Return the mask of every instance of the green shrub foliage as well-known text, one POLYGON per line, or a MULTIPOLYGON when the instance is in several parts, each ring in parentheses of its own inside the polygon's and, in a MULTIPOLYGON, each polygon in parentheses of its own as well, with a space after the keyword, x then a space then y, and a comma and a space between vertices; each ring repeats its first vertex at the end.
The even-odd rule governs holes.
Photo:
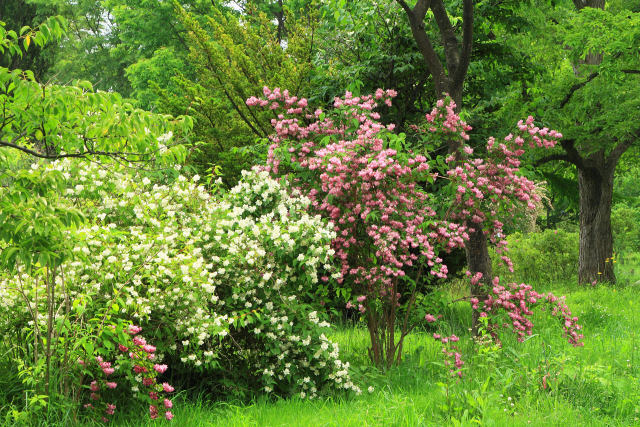
MULTIPOLYGON (((578 248, 579 238, 577 232, 569 232, 562 230, 548 230, 541 232, 524 234, 517 232, 507 237, 510 257, 514 266, 514 272, 510 273, 507 269, 495 262, 493 268, 499 275, 507 280, 530 283, 531 282, 537 283, 570 280, 574 278, 578 263, 578 248)), ((492 259, 497 259, 494 255, 492 259)))
POLYGON ((329 263, 333 254, 330 243, 336 232, 318 216, 310 216, 306 210, 309 200, 301 195, 289 195, 286 181, 278 182, 269 178, 267 172, 244 172, 242 181, 227 194, 213 196, 197 183, 199 176, 156 179, 128 172, 126 168, 66 160, 45 167, 61 172, 65 179, 66 188, 57 203, 76 207, 90 220, 64 230, 65 242, 74 256, 60 264, 50 305, 45 304, 43 270, 18 268, 18 274, 0 276, 0 331, 12 334, 13 339, 27 339, 33 331, 36 318, 41 331, 46 329, 45 315, 34 316, 30 310, 44 312, 49 306, 74 308, 57 312, 53 322, 73 324, 75 337, 86 337, 75 348, 72 359, 90 360, 102 341, 90 337, 100 337, 107 326, 123 319, 142 326, 145 336, 157 346, 156 363, 168 360, 183 363, 183 368, 217 378, 241 392, 262 390, 283 395, 297 394, 302 397, 314 397, 326 390, 345 389, 360 392, 350 379, 347 364, 339 360, 339 347, 325 336, 329 326, 313 303, 313 296, 320 290, 319 275, 336 275, 329 263), (102 322, 86 321, 95 317, 104 318, 102 322))

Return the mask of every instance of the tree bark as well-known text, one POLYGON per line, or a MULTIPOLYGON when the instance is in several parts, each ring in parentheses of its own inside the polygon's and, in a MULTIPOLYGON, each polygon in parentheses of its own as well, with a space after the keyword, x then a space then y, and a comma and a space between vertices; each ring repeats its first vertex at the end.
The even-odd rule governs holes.
MULTIPOLYGON (((614 283, 616 280, 612 264, 613 250, 613 242, 611 226, 611 212, 614 170, 606 170, 603 164, 599 167, 595 167, 578 170, 578 177, 580 201, 580 229, 578 279, 580 284, 584 284, 604 281, 614 283)), ((603 158, 602 154, 597 156, 603 158)))
MULTIPOLYGON (((417 0, 413 9, 403 0, 396 0, 406 12, 414 39, 432 77, 434 84, 435 95, 439 98, 446 94, 452 98, 456 105, 456 112, 460 111, 463 99, 463 84, 466 77, 470 61, 473 43, 473 27, 474 9, 472 0, 463 0, 463 14, 462 35, 461 39, 456 35, 442 0, 417 0), (429 9, 433 12, 434 18, 438 27, 445 56, 444 66, 439 56, 436 52, 426 31, 424 20, 429 9)), ((488 243, 482 229, 469 234, 469 240, 466 247, 466 252, 469 271, 473 274, 479 272, 483 273, 482 283, 489 284, 492 278, 491 261, 488 251, 488 243)), ((461 155, 459 150, 461 142, 457 139, 450 139, 447 150, 450 154, 455 153, 459 160, 461 155)), ((483 302, 486 298, 486 288, 479 285, 471 289, 471 294, 483 302)), ((473 310, 472 323, 474 334, 478 332, 478 322, 479 314, 478 310, 473 310)))
MULTIPOLYGON (((466 251, 468 267, 472 275, 478 272, 482 273, 482 279, 475 285, 471 285, 471 296, 476 298, 480 301, 485 301, 487 297, 487 288, 491 286, 492 276, 492 265, 488 250, 488 244, 487 239, 482 229, 476 229, 472 232, 469 232, 469 240, 465 246, 466 251)), ((479 332, 479 310, 473 310, 472 317, 472 332, 475 337, 479 332)), ((476 224, 471 223, 467 223, 468 227, 472 228, 476 224)))

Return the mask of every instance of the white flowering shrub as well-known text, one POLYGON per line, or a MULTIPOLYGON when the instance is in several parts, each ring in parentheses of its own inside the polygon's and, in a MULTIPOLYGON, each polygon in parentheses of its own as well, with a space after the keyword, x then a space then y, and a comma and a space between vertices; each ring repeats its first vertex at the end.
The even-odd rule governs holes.
MULTIPOLYGON (((361 392, 349 378, 348 363, 340 362, 338 346, 324 336, 330 325, 321 319, 314 304, 314 296, 320 287, 319 275, 336 274, 331 264, 330 242, 335 236, 331 226, 307 212, 308 198, 290 194, 285 182, 276 182, 264 172, 244 172, 242 181, 226 195, 213 196, 197 183, 198 177, 188 180, 182 176, 163 184, 153 183, 150 179, 115 166, 108 167, 68 160, 46 166, 63 172, 66 182, 65 198, 54 202, 76 206, 88 219, 80 227, 66 229, 67 242, 74 257, 62 263, 53 296, 57 304, 73 306, 73 324, 82 325, 80 318, 87 319, 109 312, 107 319, 124 319, 140 325, 157 347, 156 359, 180 360, 185 366, 245 389, 313 397, 327 389, 343 389, 361 392)), ((33 328, 24 297, 36 301, 41 281, 37 276, 24 273, 0 278, 0 332, 27 331, 33 328)))

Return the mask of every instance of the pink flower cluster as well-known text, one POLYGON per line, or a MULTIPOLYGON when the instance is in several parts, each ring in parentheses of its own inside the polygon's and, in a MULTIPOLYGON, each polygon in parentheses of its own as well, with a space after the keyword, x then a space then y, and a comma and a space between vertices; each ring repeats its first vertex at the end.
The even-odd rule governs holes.
POLYGON ((545 303, 552 305, 551 314, 561 320, 564 333, 569 343, 575 346, 582 346, 583 335, 578 332, 581 328, 578 323, 578 318, 572 315, 563 298, 557 298, 552 293, 542 294, 535 291, 530 285, 512 283, 507 287, 500 285, 499 278, 495 277, 492 282, 490 293, 485 301, 480 301, 476 298, 471 299, 473 308, 480 310, 480 317, 491 317, 492 321, 490 325, 492 333, 495 333, 495 328, 502 326, 511 326, 513 332, 518 335, 518 340, 522 342, 527 335, 531 335, 534 325, 529 317, 534 314, 532 310, 535 306, 545 303), (500 325, 495 323, 500 311, 506 313, 507 320, 500 325))
MULTIPOLYGON (((499 145, 492 136, 487 143, 487 156, 483 158, 472 158, 473 149, 463 143, 469 138, 466 132, 471 129, 459 116, 455 111, 455 104, 451 99, 437 101, 437 105, 426 117, 429 127, 429 132, 442 135, 447 138, 460 138, 462 152, 458 155, 452 154, 446 160, 453 166, 447 173, 455 190, 455 204, 451 214, 451 219, 466 226, 469 232, 479 229, 488 234, 498 253, 502 253, 506 248, 507 241, 502 239, 504 223, 500 220, 505 217, 512 218, 517 207, 524 203, 532 210, 541 199, 535 191, 535 183, 527 178, 519 174, 520 158, 525 152, 523 145, 527 144, 531 147, 552 148, 562 136, 559 132, 534 126, 533 117, 529 116, 526 121, 518 121, 516 134, 509 134, 499 145)), ((511 259, 502 255, 501 260, 512 270, 511 259)))
MULTIPOLYGON (((155 347, 147 343, 146 339, 138 334, 143 330, 137 326, 132 325, 125 329, 127 341, 118 343, 117 347, 120 352, 116 357, 121 369, 125 366, 131 366, 129 377, 135 380, 136 376, 142 374, 141 382, 144 387, 149 387, 150 391, 141 393, 150 403, 150 418, 158 418, 158 411, 156 402, 160 399, 160 393, 170 393, 174 391, 173 387, 166 382, 161 385, 156 384, 156 375, 166 372, 168 365, 153 363, 155 347)), ((115 389, 119 383, 113 381, 109 381, 105 379, 95 379, 88 385, 91 392, 89 398, 94 402, 85 404, 85 408, 95 411, 100 411, 96 403, 101 399, 100 390, 105 391, 115 389)), ((110 362, 105 361, 98 355, 95 359, 100 370, 106 377, 112 375, 115 371, 110 362)), ((97 414, 104 423, 110 421, 105 416, 114 414, 116 406, 110 403, 104 403, 104 412, 97 414)), ((163 403, 165 410, 164 417, 170 420, 174 417, 170 410, 173 406, 171 400, 164 398, 163 403)), ((86 366, 85 362, 78 360, 81 365, 86 366)))
MULTIPOLYGON (((312 113, 303 108, 289 108, 279 113, 272 123, 275 132, 268 156, 267 169, 276 174, 282 160, 288 160, 291 167, 313 172, 313 178, 295 182, 311 200, 311 208, 332 221, 338 236, 331 243, 341 264, 340 284, 346 279, 363 294, 396 303, 398 296, 391 290, 394 279, 406 275, 405 270, 416 265, 419 257, 424 257, 431 275, 442 278, 447 276, 447 267, 437 255, 437 245, 442 244, 447 250, 462 246, 467 235, 463 226, 441 222, 426 228, 425 223, 434 223, 435 211, 428 205, 427 194, 415 183, 427 175, 429 168, 426 157, 421 155, 405 156, 384 144, 392 125, 385 126, 378 121, 380 115, 375 110, 380 100, 389 105, 396 91, 378 89, 374 95, 354 96, 348 91, 343 98, 334 98, 334 114, 327 114, 318 109, 312 113)), ((249 98, 247 105, 264 106, 278 102, 285 106, 300 105, 298 99, 278 90, 263 89, 266 98, 249 98)), ((357 306, 362 313, 371 301, 359 300, 357 306)), ((351 301, 348 307, 357 307, 351 301)))
POLYGON ((446 367, 450 367, 449 373, 453 376, 462 377, 462 367, 464 363, 462 356, 458 351, 457 345, 452 344, 459 341, 459 337, 453 334, 449 336, 441 336, 440 334, 434 333, 433 338, 442 343, 442 348, 441 350, 445 359, 444 363, 446 367))

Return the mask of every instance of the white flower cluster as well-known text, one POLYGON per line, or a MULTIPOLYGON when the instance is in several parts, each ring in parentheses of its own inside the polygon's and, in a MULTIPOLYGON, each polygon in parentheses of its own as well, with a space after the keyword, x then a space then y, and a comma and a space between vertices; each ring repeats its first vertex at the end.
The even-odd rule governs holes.
MULTIPOLYGON (((47 166, 61 171, 68 182, 63 202, 79 207, 89 220, 83 228, 67 230, 74 257, 62 265, 56 292, 61 303, 66 291, 74 305, 86 305, 88 312, 115 302, 122 316, 143 325, 149 338, 155 333, 154 341, 162 352, 179 356, 184 363, 206 369, 216 369, 221 358, 241 357, 252 361, 248 371, 235 373, 239 379, 257 374, 265 390, 292 391, 313 399, 323 388, 330 387, 361 391, 349 380, 348 365, 340 362, 337 344, 329 342, 322 332, 329 324, 320 320, 318 313, 310 309, 314 294, 321 283, 320 275, 339 275, 331 266, 330 241, 336 236, 332 226, 305 212, 310 200, 299 195, 290 196, 285 183, 275 182, 264 172, 243 172, 243 181, 220 200, 216 200, 201 186, 181 176, 164 184, 153 184, 151 178, 128 174, 114 166, 108 170, 99 165, 67 160, 47 166)), ((41 282, 38 278, 22 275, 0 278, 0 310, 11 315, 0 317, 0 328, 9 331, 22 319, 29 319, 22 292, 33 297, 41 282)))

